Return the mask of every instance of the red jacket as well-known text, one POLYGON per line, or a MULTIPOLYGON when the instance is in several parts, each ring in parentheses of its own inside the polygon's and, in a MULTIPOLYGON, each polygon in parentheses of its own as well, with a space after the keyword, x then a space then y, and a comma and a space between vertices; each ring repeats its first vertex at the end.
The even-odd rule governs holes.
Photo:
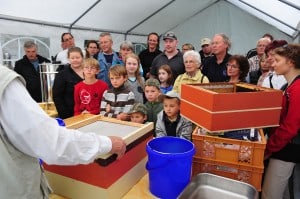
POLYGON ((297 79, 287 88, 284 95, 283 95, 281 115, 280 116, 280 126, 274 129, 273 130, 269 139, 268 140, 266 150, 266 155, 282 150, 286 145, 290 143, 293 138, 297 135, 300 128, 300 79, 297 79))
POLYGON ((100 112, 100 106, 103 94, 108 88, 108 86, 104 81, 100 80, 99 80, 95 83, 90 85, 86 84, 82 81, 75 85, 74 92, 74 103, 75 101, 74 108, 74 115, 78 115, 85 111, 85 110, 92 114, 99 114, 100 112))

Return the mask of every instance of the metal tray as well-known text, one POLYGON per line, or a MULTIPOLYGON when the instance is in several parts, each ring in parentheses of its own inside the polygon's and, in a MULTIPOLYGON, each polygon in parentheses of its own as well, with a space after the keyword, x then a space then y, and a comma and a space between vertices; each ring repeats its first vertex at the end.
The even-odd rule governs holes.
POLYGON ((256 189, 251 185, 246 183, 231 179, 223 177, 208 173, 201 173, 194 177, 190 184, 185 188, 178 198, 181 199, 221 199, 219 198, 226 199, 258 199, 258 193, 256 189))

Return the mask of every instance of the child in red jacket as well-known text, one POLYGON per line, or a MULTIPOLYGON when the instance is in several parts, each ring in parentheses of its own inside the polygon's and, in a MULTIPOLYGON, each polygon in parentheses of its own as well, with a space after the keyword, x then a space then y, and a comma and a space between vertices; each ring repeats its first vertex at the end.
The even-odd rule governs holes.
POLYGON ((78 115, 82 113, 99 114, 100 112, 100 106, 103 94, 108 88, 108 86, 104 81, 96 79, 96 75, 99 73, 100 69, 99 64, 97 60, 93 58, 89 58, 84 60, 83 66, 84 80, 75 85, 74 94, 74 115, 78 115))

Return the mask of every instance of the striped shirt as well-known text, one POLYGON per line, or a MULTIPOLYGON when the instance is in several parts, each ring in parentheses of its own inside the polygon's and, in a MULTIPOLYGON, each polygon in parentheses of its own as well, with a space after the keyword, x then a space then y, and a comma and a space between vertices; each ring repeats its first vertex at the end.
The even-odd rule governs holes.
POLYGON ((117 88, 113 88, 104 92, 101 103, 100 110, 100 115, 116 118, 118 114, 122 113, 128 113, 131 108, 135 102, 135 100, 134 93, 130 91, 123 85, 121 87, 117 88))
POLYGON ((259 61, 260 59, 257 54, 256 56, 254 56, 249 59, 248 60, 250 68, 249 67, 249 72, 250 72, 254 71, 259 70, 259 61))

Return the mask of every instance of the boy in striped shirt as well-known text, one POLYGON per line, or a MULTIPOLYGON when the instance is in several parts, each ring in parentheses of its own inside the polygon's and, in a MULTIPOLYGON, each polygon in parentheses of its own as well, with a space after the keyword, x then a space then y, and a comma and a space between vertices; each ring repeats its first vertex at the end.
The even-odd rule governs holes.
POLYGON ((120 120, 126 121, 130 121, 130 116, 128 113, 132 107, 135 102, 135 100, 134 93, 128 90, 124 85, 127 79, 127 75, 125 67, 120 65, 116 65, 116 66, 111 67, 108 74, 110 81, 112 85, 112 89, 110 89, 104 92, 101 103, 100 111, 100 115, 119 119, 120 120))

